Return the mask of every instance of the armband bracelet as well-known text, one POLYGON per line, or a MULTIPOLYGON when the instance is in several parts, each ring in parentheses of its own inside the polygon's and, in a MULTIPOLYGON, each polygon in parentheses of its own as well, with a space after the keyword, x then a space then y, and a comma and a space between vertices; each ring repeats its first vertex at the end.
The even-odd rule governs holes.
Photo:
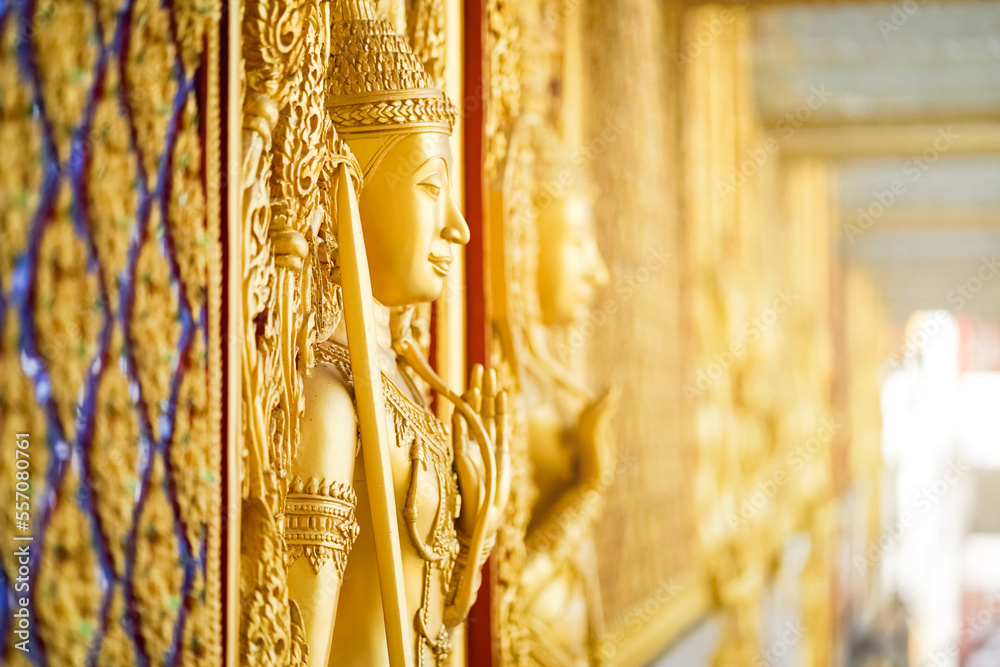
POLYGON ((343 576, 348 557, 359 532, 355 511, 357 502, 354 490, 348 485, 337 482, 328 483, 314 477, 305 483, 296 475, 290 484, 285 506, 286 565, 290 566, 299 558, 305 555, 316 574, 328 561, 333 560, 339 576, 343 576))

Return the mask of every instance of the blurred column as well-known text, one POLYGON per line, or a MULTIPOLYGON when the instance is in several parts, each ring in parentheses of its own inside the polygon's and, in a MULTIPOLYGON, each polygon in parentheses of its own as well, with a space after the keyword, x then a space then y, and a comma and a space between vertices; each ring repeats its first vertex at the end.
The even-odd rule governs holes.
POLYGON ((688 11, 683 24, 681 59, 683 67, 682 121, 683 125, 684 225, 691 319, 689 345, 691 365, 686 372, 685 399, 693 408, 693 430, 698 449, 696 495, 699 539, 704 553, 705 574, 712 583, 725 621, 714 663, 719 667, 750 665, 760 652, 760 614, 767 543, 762 534, 771 522, 767 500, 749 510, 745 504, 751 486, 766 463, 768 443, 760 417, 752 402, 755 393, 743 391, 761 360, 759 315, 764 280, 758 272, 761 234, 757 176, 763 161, 748 160, 758 139, 750 83, 749 58, 749 17, 744 8, 707 4, 688 11))
POLYGON ((817 158, 797 158, 786 163, 783 177, 792 277, 800 304, 791 314, 794 359, 790 371, 797 401, 791 406, 791 433, 797 446, 803 448, 804 465, 793 480, 793 501, 803 514, 800 519, 810 538, 810 555, 802 575, 801 609, 804 632, 801 646, 802 664, 812 667, 828 667, 833 664, 834 653, 835 557, 839 527, 833 485, 833 445, 844 427, 834 415, 832 400, 833 374, 833 345, 831 315, 834 270, 833 223, 835 211, 831 195, 831 174, 826 162, 817 158))

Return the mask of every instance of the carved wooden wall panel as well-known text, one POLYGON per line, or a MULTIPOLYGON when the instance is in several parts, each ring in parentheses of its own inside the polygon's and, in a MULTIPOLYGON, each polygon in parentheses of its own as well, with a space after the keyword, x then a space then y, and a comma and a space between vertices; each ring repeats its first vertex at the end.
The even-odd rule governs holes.
POLYGON ((679 9, 672 4, 624 1, 586 4, 574 10, 583 12, 584 155, 594 175, 599 242, 607 259, 612 283, 599 298, 589 321, 568 335, 569 346, 584 345, 587 369, 593 378, 617 379, 622 385, 621 407, 613 426, 619 445, 618 479, 609 492, 605 515, 596 532, 607 636, 597 654, 612 664, 630 664, 625 655, 637 647, 655 626, 680 608, 685 620, 652 631, 661 638, 676 632, 705 608, 698 591, 693 475, 696 451, 682 419, 690 409, 681 391, 685 322, 682 294, 683 259, 679 217, 678 72, 673 59, 679 31, 679 9))
POLYGON ((6 664, 101 665, 219 664, 221 659, 220 554, 220 358, 221 268, 219 234, 219 3, 130 0, 124 3, 27 0, 0 6, 0 141, 6 152, 0 170, 0 494, 4 499, 0 536, 4 549, 0 572, 8 602, 0 616, 0 651, 6 664), (15 513, 19 432, 29 434, 29 519, 15 513), (28 596, 29 632, 22 652, 15 633, 22 596, 28 596), (27 577, 13 551, 15 544, 28 546, 27 577))

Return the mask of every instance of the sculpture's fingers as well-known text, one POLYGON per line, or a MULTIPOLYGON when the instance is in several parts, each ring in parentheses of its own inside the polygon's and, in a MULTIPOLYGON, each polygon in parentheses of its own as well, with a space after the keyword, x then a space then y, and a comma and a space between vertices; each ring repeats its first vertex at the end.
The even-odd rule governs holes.
POLYGON ((481 390, 482 386, 484 370, 482 365, 477 363, 473 367, 470 377, 468 388, 470 390, 474 389, 481 390))
POLYGON ((512 481, 512 466, 509 449, 510 424, 507 403, 507 394, 504 390, 496 396, 496 413, 495 422, 497 426, 496 444, 497 478, 497 487, 495 503, 495 507, 502 512, 505 508, 509 497, 512 481))
POLYGON ((483 384, 483 396, 481 416, 483 423, 487 430, 491 442, 495 442, 497 431, 494 419, 495 413, 495 404, 497 388, 497 377, 495 369, 491 369, 486 373, 483 384))
POLYGON ((468 428, 465 420, 457 411, 452 414, 452 436, 456 470, 462 496, 467 499, 472 492, 477 492, 478 480, 474 464, 470 458, 468 448, 468 428))
POLYGON ((479 413, 482 397, 480 389, 477 387, 475 388, 471 388, 462 394, 462 399, 472 410, 474 412, 479 413))
POLYGON ((480 453, 480 448, 476 442, 476 446, 470 448, 468 459, 475 472, 478 485, 478 507, 482 507, 483 503, 487 501, 486 497, 487 487, 485 483, 486 477, 486 469, 485 464, 480 453))
POLYGON ((601 408, 600 413, 601 418, 608 422, 612 418, 617 410, 621 397, 621 391, 619 387, 616 383, 611 383, 602 395, 600 399, 601 408))
POLYGON ((483 366, 480 364, 475 364, 470 375, 468 388, 462 398, 476 413, 480 412, 483 378, 483 366))
POLYGON ((613 433, 612 425, 612 421, 617 412, 621 397, 621 391, 617 384, 612 384, 608 389, 605 408, 600 415, 599 429, 606 455, 612 460, 616 457, 616 444, 613 433))
POLYGON ((461 416, 457 410, 452 413, 451 420, 452 429, 451 433, 456 466, 461 466, 467 457, 467 441, 461 437, 462 431, 466 429, 465 421, 461 416))

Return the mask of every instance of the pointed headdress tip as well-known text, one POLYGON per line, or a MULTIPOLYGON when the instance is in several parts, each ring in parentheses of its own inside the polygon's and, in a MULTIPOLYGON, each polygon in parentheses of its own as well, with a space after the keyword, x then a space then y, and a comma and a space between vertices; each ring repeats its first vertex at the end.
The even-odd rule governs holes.
POLYGON ((431 131, 451 133, 457 118, 457 110, 442 90, 436 88, 405 38, 397 34, 388 22, 378 18, 374 6, 366 0, 333 0, 331 18, 331 51, 327 81, 326 105, 338 132, 346 136, 373 133, 431 131))

